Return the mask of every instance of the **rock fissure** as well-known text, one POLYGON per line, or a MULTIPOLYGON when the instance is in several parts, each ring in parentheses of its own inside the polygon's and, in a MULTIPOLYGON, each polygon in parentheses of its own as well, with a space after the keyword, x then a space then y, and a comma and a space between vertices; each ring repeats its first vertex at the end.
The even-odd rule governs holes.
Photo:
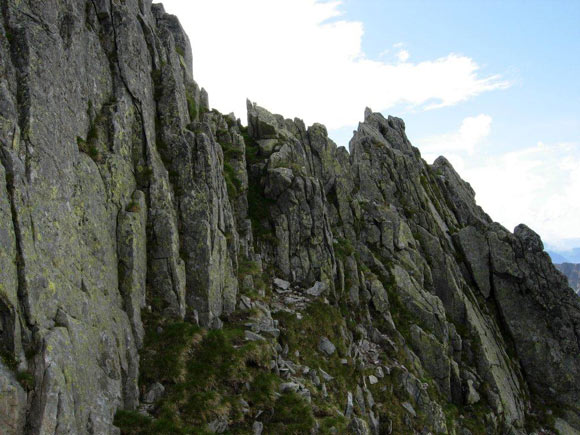
POLYGON ((22 307, 22 312, 24 319, 28 326, 32 326, 31 318, 27 302, 28 296, 27 284, 25 274, 25 269, 26 265, 22 245, 22 236, 15 197, 15 177, 17 176, 6 158, 6 150, 0 149, 0 163, 3 167, 5 172, 5 180, 10 208, 12 227, 14 231, 16 246, 15 254, 16 256, 15 261, 18 286, 16 290, 20 303, 20 307, 15 307, 16 312, 20 312, 19 308, 22 307))

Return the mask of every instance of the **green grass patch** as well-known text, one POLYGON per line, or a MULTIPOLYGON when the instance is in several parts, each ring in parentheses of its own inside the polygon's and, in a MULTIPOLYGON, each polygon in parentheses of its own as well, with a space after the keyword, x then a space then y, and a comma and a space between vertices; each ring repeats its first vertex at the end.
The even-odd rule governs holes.
POLYGON ((327 435, 339 433, 347 433, 348 419, 343 416, 338 415, 334 416, 330 416, 323 418, 319 420, 320 426, 319 433, 323 435, 327 435))
POLYGON ((266 425, 266 433, 304 434, 308 434, 314 425, 314 418, 311 407, 302 397, 297 394, 292 392, 288 392, 283 394, 276 402, 274 408, 274 414, 272 418, 266 425))
POLYGON ((245 259, 240 259, 238 263, 239 264, 238 269, 238 273, 240 278, 247 275, 255 276, 261 274, 261 270, 259 265, 257 262, 245 259))
POLYGON ((339 258, 344 259, 350 256, 354 253, 354 249, 350 241, 350 240, 342 238, 337 238, 334 244, 334 252, 339 258))
POLYGON ((115 414, 114 425, 121 429, 121 434, 146 435, 153 434, 153 419, 134 411, 120 410, 115 414))
POLYGON ((228 130, 219 130, 216 134, 220 140, 220 144, 224 157, 224 165, 223 169, 229 196, 231 198, 236 198, 241 194, 242 184, 238 172, 235 168, 236 164, 240 165, 239 162, 243 161, 244 154, 243 151, 237 148, 232 143, 226 143, 224 139, 228 134, 228 130))
POLYGON ((226 182, 226 186, 228 191, 228 196, 232 199, 236 198, 241 194, 242 183, 239 179, 236 171, 233 167, 230 162, 226 161, 224 163, 224 177, 226 182))
POLYGON ((248 394, 249 403, 255 408, 268 408, 275 401, 279 383, 280 383, 280 379, 274 374, 266 372, 262 372, 256 376, 251 384, 248 394))
MULTIPOLYGON (((241 161, 244 156, 244 152, 233 145, 234 144, 229 144, 220 142, 224 156, 224 160, 227 161, 236 160, 241 161)), ((225 129, 222 134, 223 136, 229 132, 225 129)), ((216 133, 219 135, 221 132, 216 133)))
POLYGON ((246 294, 254 299, 262 299, 256 291, 257 290, 263 290, 265 294, 268 287, 267 283, 268 279, 267 275, 260 267, 258 263, 241 257, 238 261, 238 279, 241 284, 245 276, 251 276, 254 284, 253 288, 245 288, 242 286, 241 290, 246 294), (251 291, 251 294, 247 293, 251 291))
POLYGON ((254 420, 245 421, 240 398, 259 406, 272 408, 278 385, 277 377, 269 374, 269 365, 273 351, 269 342, 247 342, 244 338, 244 330, 231 325, 221 330, 207 331, 187 322, 166 322, 153 313, 145 317, 146 335, 141 357, 141 370, 140 385, 147 386, 155 382, 163 382, 167 391, 153 412, 153 419, 142 418, 134 413, 121 412, 117 415, 122 431, 127 434, 172 433, 179 434, 206 433, 205 426, 217 418, 225 418, 232 427, 249 429, 254 420))
POLYGON ((361 374, 358 368, 351 363, 344 365, 340 360, 347 355, 347 346, 339 330, 346 327, 345 320, 339 308, 325 304, 320 301, 315 301, 302 312, 303 319, 298 319, 294 314, 283 312, 276 313, 275 317, 279 322, 281 332, 280 341, 283 346, 287 344, 292 355, 297 349, 301 355, 297 358, 298 362, 314 369, 323 369, 336 379, 326 384, 329 396, 328 403, 339 403, 342 409, 348 391, 354 391, 361 374), (319 338, 323 336, 327 337, 336 347, 336 352, 330 356, 326 356, 318 351, 319 338))
POLYGON ((245 146, 246 152, 246 159, 248 166, 259 162, 264 159, 261 158, 259 146, 255 139, 249 135, 247 127, 241 128, 241 134, 244 139, 245 146))
POLYGON ((150 323, 147 328, 141 360, 141 383, 146 384, 158 381, 163 383, 170 382, 178 382, 184 376, 185 366, 185 358, 189 350, 203 339, 203 331, 191 323, 183 322, 178 322, 166 324, 153 320, 149 320, 150 323))
POLYGON ((186 96, 188 111, 190 117, 190 121, 192 122, 198 119, 199 109, 198 111, 197 105, 195 101, 195 99, 191 92, 186 92, 186 96))

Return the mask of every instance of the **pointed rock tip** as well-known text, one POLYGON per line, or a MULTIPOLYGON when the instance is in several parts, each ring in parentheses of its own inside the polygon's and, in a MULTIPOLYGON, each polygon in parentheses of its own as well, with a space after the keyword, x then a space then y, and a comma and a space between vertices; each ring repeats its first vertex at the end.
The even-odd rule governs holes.
POLYGON ((367 107, 366 107, 364 112, 364 116, 365 122, 367 118, 371 116, 373 112, 371 108, 367 107))
MULTIPOLYGON (((165 7, 164 7, 163 3, 159 2, 157 3, 151 4, 151 7, 164 14, 166 13, 165 7)), ((149 3, 151 3, 150 1, 149 3)))
POLYGON ((443 156, 439 156, 433 163, 431 166, 436 169, 438 168, 450 170, 452 174, 453 173, 454 173, 458 175, 453 166, 449 160, 443 156))
POLYGON ((443 156, 441 155, 434 161, 433 165, 436 166, 447 166, 452 168, 452 166, 450 162, 443 156))
POLYGON ((514 231, 514 235, 519 238, 522 242, 526 250, 534 252, 541 252, 544 250, 544 246, 540 236, 534 231, 526 225, 522 223, 515 227, 514 231))

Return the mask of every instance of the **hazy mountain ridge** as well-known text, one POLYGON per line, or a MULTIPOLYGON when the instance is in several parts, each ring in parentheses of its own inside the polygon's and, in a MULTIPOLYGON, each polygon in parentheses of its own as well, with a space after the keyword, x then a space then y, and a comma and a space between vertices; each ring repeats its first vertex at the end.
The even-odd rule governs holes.
POLYGON ((10 0, 3 3, 0 31, 0 322, 0 425, 8 433, 151 433, 196 433, 200 431, 242 433, 424 433, 530 433, 541 429, 572 433, 580 427, 580 304, 548 257, 537 234, 522 224, 512 233, 493 221, 474 202, 474 192, 443 157, 428 166, 406 137, 404 121, 367 110, 350 144, 350 153, 334 145, 320 123, 307 128, 300 119, 289 120, 248 102, 248 126, 210 109, 207 94, 193 81, 190 44, 177 19, 149 1, 131 0, 52 1, 10 0))
POLYGON ((573 263, 575 264, 580 263, 580 248, 576 248, 569 250, 559 250, 552 248, 546 250, 551 257, 553 262, 557 264, 564 263, 573 263))
POLYGON ((579 296, 580 294, 580 264, 564 263, 562 264, 555 264, 556 268, 562 272, 567 278, 570 286, 579 296))

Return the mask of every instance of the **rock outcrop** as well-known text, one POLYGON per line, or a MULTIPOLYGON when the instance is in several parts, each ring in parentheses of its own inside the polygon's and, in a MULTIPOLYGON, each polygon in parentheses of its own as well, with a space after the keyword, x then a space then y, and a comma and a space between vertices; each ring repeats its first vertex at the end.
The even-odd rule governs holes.
POLYGON ((1 4, 0 39, 0 402, 0 425, 7 434, 42 434, 189 433, 201 430, 238 433, 426 433, 525 433, 542 430, 580 431, 580 301, 551 262, 538 235, 522 224, 512 233, 490 219, 476 203, 474 191, 442 156, 429 166, 406 137, 404 121, 367 110, 347 150, 334 144, 320 123, 307 128, 300 119, 288 120, 248 101, 248 125, 210 108, 208 94, 193 81, 190 43, 177 19, 149 0, 6 0, 1 4))

